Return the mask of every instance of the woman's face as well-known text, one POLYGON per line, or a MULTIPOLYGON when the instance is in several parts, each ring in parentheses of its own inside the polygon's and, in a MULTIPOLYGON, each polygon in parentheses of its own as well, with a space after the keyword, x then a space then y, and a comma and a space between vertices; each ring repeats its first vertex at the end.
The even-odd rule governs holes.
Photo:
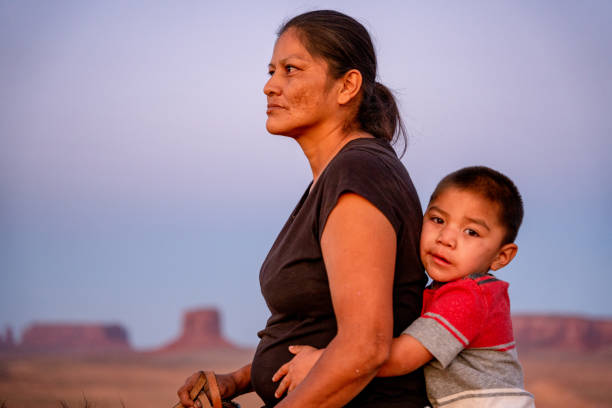
POLYGON ((303 45, 294 28, 290 28, 281 35, 276 42, 269 66, 270 78, 264 87, 264 92, 267 97, 267 115, 266 128, 270 133, 297 137, 309 131, 324 127, 331 120, 339 108, 333 91, 338 82, 331 79, 328 75, 327 63, 322 58, 314 58, 303 45))

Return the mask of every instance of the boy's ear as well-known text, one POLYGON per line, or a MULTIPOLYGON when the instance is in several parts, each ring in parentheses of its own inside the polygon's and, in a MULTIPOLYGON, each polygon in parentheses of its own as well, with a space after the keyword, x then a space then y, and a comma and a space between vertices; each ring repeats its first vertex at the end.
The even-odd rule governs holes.
POLYGON ((496 257, 493 261, 491 265, 491 269, 495 271, 500 269, 504 267, 512 261, 518 250, 518 246, 514 243, 510 243, 502 246, 499 251, 496 257))

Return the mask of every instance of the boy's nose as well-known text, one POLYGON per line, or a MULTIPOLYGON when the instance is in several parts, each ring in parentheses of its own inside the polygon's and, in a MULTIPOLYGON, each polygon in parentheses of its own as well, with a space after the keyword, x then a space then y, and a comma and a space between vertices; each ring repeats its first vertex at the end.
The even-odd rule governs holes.
POLYGON ((456 244, 456 234, 455 232, 448 228, 442 228, 439 233, 436 241, 437 243, 447 247, 454 248, 456 244))

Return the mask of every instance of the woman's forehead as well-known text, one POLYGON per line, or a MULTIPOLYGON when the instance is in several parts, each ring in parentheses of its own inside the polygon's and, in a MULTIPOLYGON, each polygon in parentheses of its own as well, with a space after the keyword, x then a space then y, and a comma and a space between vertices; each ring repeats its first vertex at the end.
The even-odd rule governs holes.
POLYGON ((298 30, 292 27, 282 33, 275 43, 272 57, 269 65, 281 64, 287 60, 294 59, 298 59, 307 62, 315 62, 324 66, 326 71, 329 63, 322 57, 314 55, 307 48, 302 36, 298 34, 298 30))
POLYGON ((283 54, 282 58, 285 58, 289 55, 294 55, 298 57, 311 59, 313 58, 300 37, 294 29, 290 28, 281 34, 276 41, 274 47, 274 54, 283 54))

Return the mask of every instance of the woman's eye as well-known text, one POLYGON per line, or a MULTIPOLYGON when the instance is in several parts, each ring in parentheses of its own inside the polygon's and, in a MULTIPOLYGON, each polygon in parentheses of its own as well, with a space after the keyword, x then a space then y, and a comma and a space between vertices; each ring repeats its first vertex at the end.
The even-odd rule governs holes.
POLYGON ((269 76, 274 76, 272 75, 276 72, 273 70, 269 70, 268 73, 269 76))
POLYGON ((465 233, 470 236, 477 237, 481 236, 474 230, 469 228, 465 230, 465 233))
POLYGON ((288 73, 290 73, 298 69, 296 67, 291 65, 287 65, 285 68, 288 73))
POLYGON ((431 216, 431 221, 437 224, 442 224, 445 222, 439 217, 433 216, 432 218, 431 216))

